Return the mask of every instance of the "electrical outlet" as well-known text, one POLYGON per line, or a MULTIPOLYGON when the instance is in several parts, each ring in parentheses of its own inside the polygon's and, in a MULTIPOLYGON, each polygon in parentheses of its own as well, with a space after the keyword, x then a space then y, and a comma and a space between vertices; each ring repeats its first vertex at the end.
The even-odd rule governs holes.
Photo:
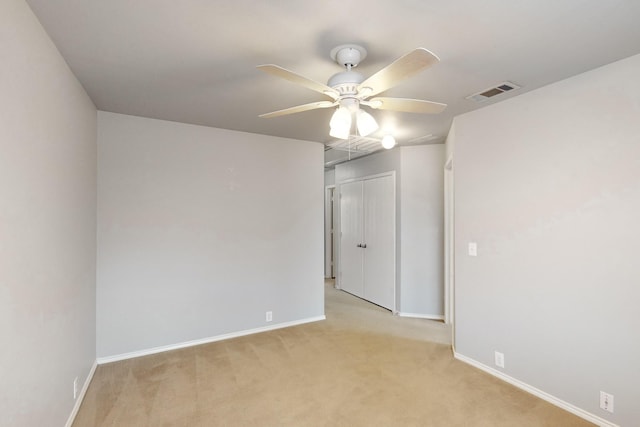
POLYGON ((477 243, 475 242, 469 242, 468 245, 468 255, 471 256, 477 256, 477 243))
POLYGON ((73 382, 73 395, 74 401, 77 397, 78 389, 78 377, 76 377, 73 382))
POLYGON ((272 315, 272 311, 267 311, 266 314, 266 322, 271 322, 273 319, 272 315))
POLYGON ((495 350, 495 355, 494 359, 495 361, 495 365, 501 368, 504 368, 504 354, 500 352, 496 351, 495 350))
POLYGON ((607 393, 603 391, 600 391, 600 408, 611 413, 615 412, 614 411, 614 396, 611 394, 607 393))

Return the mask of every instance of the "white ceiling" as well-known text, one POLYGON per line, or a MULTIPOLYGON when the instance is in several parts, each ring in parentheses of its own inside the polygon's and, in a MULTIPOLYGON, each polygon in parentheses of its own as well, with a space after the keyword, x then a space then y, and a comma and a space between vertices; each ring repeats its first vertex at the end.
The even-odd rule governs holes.
POLYGON ((640 52, 640 0, 377 0, 272 1, 240 0, 27 0, 77 77, 100 110, 325 143, 334 141, 328 134, 328 123, 332 110, 317 110, 269 119, 259 118, 258 114, 329 98, 257 70, 255 66, 271 62, 325 84, 329 77, 342 69, 328 57, 331 49, 340 44, 359 43, 369 51, 357 70, 367 77, 416 47, 425 47, 440 57, 441 62, 382 94, 388 96, 425 99, 449 104, 444 113, 433 115, 372 111, 382 129, 372 137, 381 138, 384 131, 392 131, 401 144, 432 134, 428 143, 443 142, 453 117, 640 52), (479 104, 464 97, 506 81, 512 81, 523 88, 479 104))

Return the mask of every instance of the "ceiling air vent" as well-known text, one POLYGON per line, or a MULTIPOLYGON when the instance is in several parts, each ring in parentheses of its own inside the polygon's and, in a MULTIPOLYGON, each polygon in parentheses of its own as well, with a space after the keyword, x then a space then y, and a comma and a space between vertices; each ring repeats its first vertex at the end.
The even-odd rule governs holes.
POLYGON ((478 102, 482 102, 488 99, 501 94, 508 91, 515 90, 521 87, 511 82, 503 82, 496 86, 485 90, 467 97, 465 98, 478 102))

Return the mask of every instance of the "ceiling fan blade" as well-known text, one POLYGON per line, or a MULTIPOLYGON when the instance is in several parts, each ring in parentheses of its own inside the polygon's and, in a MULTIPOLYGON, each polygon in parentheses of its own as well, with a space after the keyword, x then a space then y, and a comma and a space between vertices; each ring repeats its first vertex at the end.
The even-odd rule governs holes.
POLYGON ((339 97, 339 93, 331 87, 307 78, 284 68, 273 64, 258 65, 257 68, 265 72, 274 76, 279 77, 312 90, 328 96, 335 100, 339 97))
POLYGON ((259 115, 259 117, 264 118, 270 118, 275 117, 302 112, 315 109, 328 108, 338 105, 338 102, 324 101, 318 101, 320 102, 315 102, 292 107, 272 112, 259 115))
POLYGON ((401 98, 377 97, 366 101, 361 101, 361 104, 369 106, 374 109, 389 110, 414 113, 436 114, 441 112, 446 108, 446 104, 423 100, 401 98))
POLYGON ((358 86, 358 93, 362 92, 365 97, 373 96, 386 90, 398 84, 403 80, 408 78, 414 75, 420 71, 438 62, 439 58, 428 50, 423 48, 418 48, 398 59, 368 78, 358 86))

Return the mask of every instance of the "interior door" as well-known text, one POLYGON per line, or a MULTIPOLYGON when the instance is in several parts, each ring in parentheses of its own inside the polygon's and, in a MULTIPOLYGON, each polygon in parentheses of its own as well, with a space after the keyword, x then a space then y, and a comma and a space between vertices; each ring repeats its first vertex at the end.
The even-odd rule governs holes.
POLYGON ((362 247, 363 239, 363 185, 362 181, 358 181, 340 185, 340 229, 341 233, 340 240, 340 288, 359 297, 364 297, 363 262, 363 251, 362 247))
POLYGON ((391 310, 395 310, 395 205, 394 176, 384 176, 377 178, 365 180, 363 189, 364 241, 364 293, 363 298, 391 310))

